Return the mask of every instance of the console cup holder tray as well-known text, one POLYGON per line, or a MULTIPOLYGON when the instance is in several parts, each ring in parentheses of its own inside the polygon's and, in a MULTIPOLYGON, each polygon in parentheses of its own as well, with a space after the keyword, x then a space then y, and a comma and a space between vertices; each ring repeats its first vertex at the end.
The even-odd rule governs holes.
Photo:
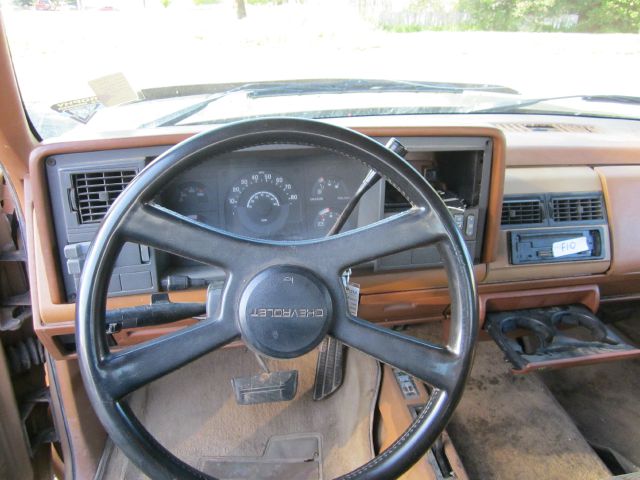
POLYGON ((525 373, 539 369, 558 368, 640 356, 640 349, 626 342, 587 308, 581 305, 566 306, 487 313, 485 329, 503 351, 513 367, 514 373, 525 373))

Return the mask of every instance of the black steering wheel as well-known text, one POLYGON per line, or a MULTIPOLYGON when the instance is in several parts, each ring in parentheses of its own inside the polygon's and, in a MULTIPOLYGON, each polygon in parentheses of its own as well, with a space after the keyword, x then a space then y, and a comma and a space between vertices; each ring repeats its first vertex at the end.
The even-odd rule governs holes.
POLYGON ((114 203, 96 235, 86 260, 77 302, 77 341, 82 375, 91 403, 110 437, 139 468, 153 479, 176 478, 212 478, 179 460, 154 439, 135 416, 124 398, 136 389, 240 337, 252 350, 276 358, 293 358, 313 350, 328 333, 348 345, 412 375, 434 387, 427 405, 406 432, 391 446, 368 463, 340 478, 349 479, 395 479, 421 458, 445 427, 461 396, 472 361, 477 332, 477 295, 470 261, 462 238, 447 208, 427 181, 406 161, 377 142, 356 132, 316 121, 286 118, 241 121, 192 137, 167 151, 141 171, 114 203), (152 200, 170 180, 190 166, 228 152, 269 144, 295 144, 323 149, 363 162, 390 182, 410 201, 413 208, 370 225, 333 236, 304 241, 268 241, 248 238, 213 228, 159 206, 152 200), (225 269, 227 278, 218 307, 206 320, 139 346, 113 353, 109 349, 105 332, 105 304, 109 278, 121 246, 129 240, 225 269), (348 267, 414 247, 436 244, 446 267, 451 301, 451 325, 446 346, 434 345, 349 315, 341 274, 348 267), (296 311, 296 315, 269 315, 276 307, 296 311))

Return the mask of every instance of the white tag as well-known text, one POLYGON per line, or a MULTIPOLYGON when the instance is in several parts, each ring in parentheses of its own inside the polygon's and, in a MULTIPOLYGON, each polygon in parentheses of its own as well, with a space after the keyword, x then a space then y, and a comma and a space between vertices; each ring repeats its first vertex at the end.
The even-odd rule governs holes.
POLYGON ((89 81, 89 85, 102 104, 108 107, 113 106, 132 101, 138 100, 138 95, 132 87, 123 73, 116 73, 89 81))
POLYGON ((359 303, 360 285, 350 282, 345 285, 345 289, 348 307, 350 314, 357 317, 359 303))
POLYGON ((589 250, 586 237, 579 237, 575 238, 552 243, 553 257, 559 257, 573 254, 589 250))

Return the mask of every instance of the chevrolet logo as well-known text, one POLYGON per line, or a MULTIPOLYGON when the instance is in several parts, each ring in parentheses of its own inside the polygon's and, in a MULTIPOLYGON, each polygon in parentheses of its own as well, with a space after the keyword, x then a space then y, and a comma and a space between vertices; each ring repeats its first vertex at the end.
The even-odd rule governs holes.
POLYGON ((249 317, 274 318, 323 318, 325 315, 325 308, 253 308, 250 313, 249 317))

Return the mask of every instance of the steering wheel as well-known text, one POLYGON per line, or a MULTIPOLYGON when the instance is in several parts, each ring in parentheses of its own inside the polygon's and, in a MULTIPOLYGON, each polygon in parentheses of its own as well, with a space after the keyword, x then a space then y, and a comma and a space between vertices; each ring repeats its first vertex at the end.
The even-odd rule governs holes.
POLYGON ((397 478, 423 456, 445 427, 462 394, 471 365, 477 332, 477 295, 470 260, 462 238, 448 210, 433 188, 408 162, 379 143, 357 132, 316 121, 288 118, 273 118, 238 122, 197 135, 175 146, 146 166, 114 202, 97 233, 86 259, 77 302, 77 340, 81 371, 91 403, 113 442, 148 476, 155 479, 175 478, 212 479, 180 460, 158 443, 137 419, 125 399, 132 391, 240 337, 253 351, 276 358, 295 358, 312 350, 328 335, 434 386, 429 401, 408 430, 387 449, 366 464, 340 478, 347 479, 397 478), (323 149, 365 163, 394 185, 411 202, 411 209, 361 228, 319 239, 298 241, 269 241, 248 238, 208 226, 157 205, 152 199, 179 173, 197 163, 232 151, 270 144, 295 144, 323 149), (203 321, 141 345, 110 353, 105 332, 105 311, 108 283, 117 256, 124 242, 138 243, 225 269, 227 277, 217 309, 203 321), (423 245, 437 245, 446 269, 451 300, 451 322, 448 343, 442 347, 373 324, 350 314, 340 274, 347 268, 380 257, 423 245), (293 315, 273 315, 274 308, 297 313, 293 315))

